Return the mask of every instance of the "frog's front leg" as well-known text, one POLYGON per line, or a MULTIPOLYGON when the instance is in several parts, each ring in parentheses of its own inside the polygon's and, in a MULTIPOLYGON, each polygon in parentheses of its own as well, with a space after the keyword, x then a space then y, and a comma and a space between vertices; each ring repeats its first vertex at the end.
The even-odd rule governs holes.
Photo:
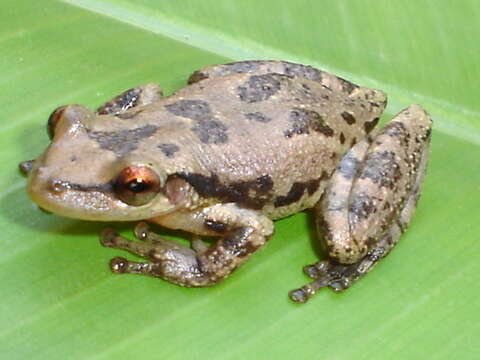
POLYGON ((144 85, 138 86, 127 90, 100 106, 97 110, 97 114, 102 115, 108 114, 111 115, 117 115, 125 113, 128 110, 134 107, 153 103, 160 99, 164 94, 158 84, 153 83, 149 83, 144 85))
POLYGON ((231 272, 246 261, 250 255, 263 245, 273 232, 273 224, 271 220, 254 211, 237 207, 234 203, 212 205, 196 212, 184 212, 153 220, 174 227, 174 223, 180 224, 179 227, 202 234, 218 235, 222 236, 215 244, 209 247, 197 243, 194 249, 183 246, 175 242, 163 239, 151 232, 142 224, 136 228, 135 235, 143 242, 134 242, 124 238, 111 230, 107 230, 102 233, 101 239, 102 245, 110 247, 124 249, 149 259, 149 262, 140 263, 129 261, 123 258, 113 258, 110 264, 113 271, 119 273, 139 273, 162 278, 178 285, 193 287, 211 286, 228 276, 231 272))
POLYGON ((329 259, 304 267, 305 273, 315 280, 299 289, 290 292, 290 298, 296 302, 306 302, 319 288, 327 286, 337 291, 345 290, 374 267, 377 262, 389 253, 409 224, 418 200, 427 162, 431 128, 431 118, 420 106, 413 105, 400 113, 383 129, 375 136, 360 142, 347 153, 332 176, 330 184, 315 209, 319 229, 323 234, 329 259))

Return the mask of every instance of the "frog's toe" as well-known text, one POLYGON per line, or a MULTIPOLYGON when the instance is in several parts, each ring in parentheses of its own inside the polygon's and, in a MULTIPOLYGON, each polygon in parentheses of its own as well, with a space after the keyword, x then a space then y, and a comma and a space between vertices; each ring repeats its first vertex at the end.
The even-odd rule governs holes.
POLYGON ((128 261, 126 258, 122 257, 115 257, 111 259, 109 264, 112 271, 112 272, 120 274, 126 272, 128 265, 128 261))
POLYGON ((322 273, 316 268, 316 264, 308 266, 309 270, 315 269, 309 274, 317 276, 315 280, 297 289, 295 289, 289 292, 289 296, 291 300, 297 303, 303 303, 307 302, 309 298, 316 294, 318 290, 325 287, 329 287, 336 292, 340 292, 350 287, 352 281, 350 272, 351 268, 350 266, 332 265, 327 262, 321 262, 322 273))
POLYGON ((290 299, 296 303, 304 303, 308 300, 309 296, 307 296, 307 290, 303 288, 298 288, 300 289, 295 289, 289 292, 289 295, 290 299))
POLYGON ((100 237, 100 241, 103 246, 108 247, 116 247, 116 239, 120 236, 117 232, 110 228, 106 228, 101 232, 100 237))
POLYGON ((152 262, 142 262, 130 261, 123 257, 115 257, 110 260, 110 267, 112 271, 117 274, 142 274, 157 277, 159 276, 159 264, 152 262))
POLYGON ((310 297, 316 294, 317 291, 321 288, 328 286, 331 280, 329 274, 325 274, 325 275, 305 285, 300 288, 295 289, 289 292, 289 296, 291 300, 297 303, 306 303, 310 297))
POLYGON ((152 234, 148 225, 144 222, 141 222, 137 224, 134 229, 134 234, 137 239, 142 240, 144 241, 149 239, 149 236, 150 238, 152 234))
POLYGON ((326 273, 329 267, 329 262, 327 261, 321 261, 314 264, 304 266, 303 271, 307 276, 313 279, 316 279, 326 273))

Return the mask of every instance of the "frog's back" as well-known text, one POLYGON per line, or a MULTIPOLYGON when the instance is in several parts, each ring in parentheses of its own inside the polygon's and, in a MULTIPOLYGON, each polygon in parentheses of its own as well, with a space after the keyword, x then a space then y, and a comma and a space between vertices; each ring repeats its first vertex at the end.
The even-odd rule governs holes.
MULTIPOLYGON (((170 159, 168 172, 183 178, 193 186, 201 196, 239 203, 246 207, 257 209, 272 218, 279 218, 312 206, 317 202, 329 177, 342 155, 358 140, 364 137, 375 125, 385 105, 383 93, 353 85, 347 86, 340 81, 327 86, 318 79, 274 73, 250 73, 234 72, 206 77, 155 104, 149 110, 161 115, 155 121, 160 125, 165 124, 170 130, 158 133, 179 150, 170 159)), ((148 107, 142 116, 148 117, 148 107)))

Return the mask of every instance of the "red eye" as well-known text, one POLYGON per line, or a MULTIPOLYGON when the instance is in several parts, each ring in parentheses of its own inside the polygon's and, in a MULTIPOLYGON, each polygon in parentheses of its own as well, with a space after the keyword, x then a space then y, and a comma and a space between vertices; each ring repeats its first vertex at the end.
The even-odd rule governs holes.
POLYGON ((156 173, 151 168, 143 166, 129 166, 121 171, 114 183, 114 190, 116 195, 120 200, 129 205, 138 206, 146 204, 152 200, 160 190, 160 179, 156 173))

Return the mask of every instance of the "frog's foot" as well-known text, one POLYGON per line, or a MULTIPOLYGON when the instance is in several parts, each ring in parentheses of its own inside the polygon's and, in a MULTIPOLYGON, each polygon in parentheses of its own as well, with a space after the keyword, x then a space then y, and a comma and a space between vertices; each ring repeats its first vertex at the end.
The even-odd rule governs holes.
POLYGON ((273 223, 267 218, 253 211, 239 208, 233 204, 219 204, 204 209, 200 212, 194 213, 191 217, 192 221, 198 221, 202 226, 216 224, 218 229, 222 228, 223 236, 213 246, 208 246, 197 238, 192 242, 193 248, 189 248, 172 241, 166 240, 150 231, 145 223, 138 224, 134 230, 136 238, 143 241, 131 241, 121 236, 111 229, 104 230, 100 237, 102 245, 125 250, 148 259, 148 262, 135 262, 119 257, 112 259, 110 265, 113 272, 143 274, 162 278, 176 284, 191 287, 201 287, 214 285, 226 277, 234 270, 248 259, 250 255, 260 247, 273 232, 273 223))
POLYGON ((134 232, 136 238, 143 241, 139 242, 133 241, 123 237, 112 229, 108 228, 102 231, 100 238, 101 244, 106 247, 121 249, 151 260, 150 262, 138 262, 130 261, 122 257, 116 257, 110 260, 110 267, 113 272, 121 274, 125 273, 144 274, 156 277, 162 277, 162 269, 160 265, 159 259, 168 259, 169 255, 173 259, 178 260, 182 258, 187 259, 195 255, 195 251, 174 242, 162 238, 156 234, 150 231, 146 223, 141 222, 135 227, 134 232))
POLYGON ((130 118, 129 115, 135 116, 136 112, 126 112, 130 109, 138 106, 150 104, 157 101, 164 95, 158 84, 150 83, 129 89, 100 106, 97 110, 97 114, 102 115, 108 114, 117 116, 121 118, 130 118))
POLYGON ((143 223, 139 223, 134 230, 135 237, 143 241, 139 242, 133 241, 123 237, 112 229, 105 229, 100 236, 100 240, 103 246, 126 250, 132 253, 153 260, 148 262, 140 262, 130 261, 122 257, 116 257, 110 260, 110 268, 115 273, 121 274, 125 273, 142 274, 158 277, 162 277, 162 272, 165 272, 157 258, 168 258, 169 253, 174 260, 183 258, 187 259, 195 254, 194 250, 188 248, 171 241, 164 239, 150 231, 147 224, 143 223))
POLYGON ((304 271, 306 275, 315 280, 307 284, 302 287, 289 292, 289 296, 295 303, 304 303, 320 289, 324 287, 329 287, 336 292, 340 292, 349 288, 354 282, 362 277, 371 270, 378 261, 386 255, 387 251, 382 246, 369 251, 364 258, 353 264, 344 265, 335 263, 328 261, 321 261, 314 264, 305 266, 304 271))

